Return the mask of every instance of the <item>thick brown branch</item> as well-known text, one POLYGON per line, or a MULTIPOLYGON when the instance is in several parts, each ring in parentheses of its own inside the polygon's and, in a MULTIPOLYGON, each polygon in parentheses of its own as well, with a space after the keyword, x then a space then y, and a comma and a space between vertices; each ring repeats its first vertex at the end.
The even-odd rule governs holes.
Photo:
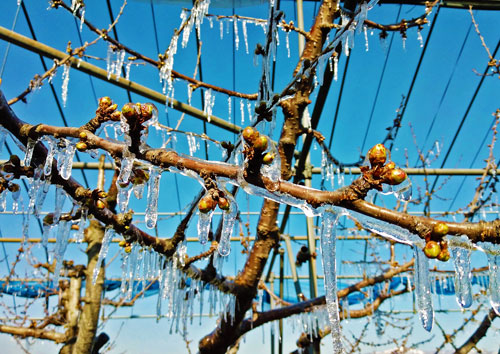
POLYGON ((23 327, 19 327, 6 325, 0 325, 0 332, 6 333, 25 338, 30 337, 34 338, 45 339, 53 341, 57 343, 61 343, 65 342, 67 338, 66 338, 65 334, 54 331, 50 331, 39 329, 23 327))
POLYGON ((479 326, 469 339, 455 352, 459 354, 464 354, 470 352, 483 337, 485 336, 493 321, 498 316, 494 310, 495 309, 491 309, 488 313, 484 318, 479 326))

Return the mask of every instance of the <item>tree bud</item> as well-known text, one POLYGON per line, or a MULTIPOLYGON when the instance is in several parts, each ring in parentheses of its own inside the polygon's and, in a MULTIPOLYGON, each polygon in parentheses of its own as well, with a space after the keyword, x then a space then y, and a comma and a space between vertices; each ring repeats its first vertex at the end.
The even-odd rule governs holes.
POLYGON ((403 182, 407 177, 406 173, 401 169, 397 168, 389 171, 388 175, 386 177, 384 182, 391 185, 397 185, 403 182))
POLYGON ((275 157, 275 154, 270 152, 269 152, 265 154, 263 158, 263 163, 268 165, 272 163, 275 157))
POLYGON ((230 208, 230 204, 227 198, 223 197, 220 197, 218 200, 218 205, 221 210, 229 210, 230 208))
POLYGON ((267 149, 268 145, 268 139, 264 136, 260 136, 254 141, 253 146, 256 150, 258 150, 263 151, 267 149))
POLYGON ((198 207, 199 211, 203 213, 207 213, 214 209, 216 205, 216 204, 212 197, 210 196, 204 196, 200 201, 198 207))
POLYGON ((387 157, 387 150, 383 144, 377 144, 371 148, 368 153, 368 157, 371 165, 372 167, 377 166, 383 165, 386 161, 387 157))
POLYGON ((441 248, 438 242, 432 241, 430 241, 426 243, 426 245, 423 250, 425 255, 429 258, 436 258, 441 252, 441 248))
POLYGON ((449 231, 448 225, 446 223, 440 222, 436 224, 435 224, 433 228, 433 230, 434 234, 438 235, 443 236, 447 235, 449 231))
POLYGON ((99 104, 99 106, 106 108, 112 105, 112 101, 110 97, 106 96, 99 98, 98 102, 99 104))

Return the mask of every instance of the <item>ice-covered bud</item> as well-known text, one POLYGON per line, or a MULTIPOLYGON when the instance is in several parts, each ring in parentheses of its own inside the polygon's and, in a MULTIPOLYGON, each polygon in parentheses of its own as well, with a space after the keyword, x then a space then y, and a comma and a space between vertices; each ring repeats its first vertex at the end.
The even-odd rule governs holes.
POLYGON ((438 260, 443 262, 447 262, 450 258, 450 253, 448 249, 447 248, 443 248, 437 257, 438 260))
POLYGON ((437 258, 438 256, 441 252, 441 248, 438 242, 434 241, 430 241, 428 242, 427 242, 423 250, 425 255, 429 258, 437 258))
POLYGON ((391 170, 396 168, 396 164, 393 162, 391 161, 385 165, 385 167, 387 170, 391 170))
POLYGON ((125 253, 131 253, 132 247, 129 245, 124 248, 125 253))
POLYGON ((120 119, 122 112, 120 111, 115 110, 112 114, 111 112, 110 119, 113 121, 120 121, 120 119))
POLYGON ((79 138, 82 140, 86 140, 88 136, 86 132, 85 131, 81 131, 79 134, 79 138))
POLYGON ((250 125, 243 130, 242 135, 244 139, 246 142, 251 144, 252 143, 260 136, 259 132, 252 127, 250 125))
POLYGON ((204 196, 200 201, 198 207, 199 211, 203 213, 207 213, 214 209, 216 206, 217 205, 214 199, 210 196, 204 196))
POLYGON ((115 111, 118 107, 119 106, 115 103, 108 107, 107 111, 110 112, 115 111))
POLYGON ((19 191, 20 190, 20 186, 19 185, 15 183, 12 183, 8 185, 8 189, 10 192, 15 193, 19 191))
POLYGON ((155 112, 156 108, 152 103, 141 104, 141 123, 143 123, 151 119, 153 116, 155 112))
POLYGON ((85 142, 84 142, 81 141, 76 144, 76 148, 77 150, 82 152, 87 150, 88 146, 85 142))
POLYGON ((135 106, 133 103, 126 103, 122 108, 121 112, 124 117, 128 119, 132 118, 136 115, 136 111, 135 106))
POLYGON ((260 136, 254 141, 253 146, 256 150, 258 150, 263 151, 267 149, 268 145, 268 139, 264 136, 260 136))
POLYGON ((106 203, 100 199, 99 198, 96 202, 96 206, 98 209, 102 209, 106 208, 106 203))
POLYGON ((218 205, 221 210, 229 210, 230 208, 230 204, 227 198, 223 197, 220 197, 218 200, 218 205))
POLYGON ((107 193, 105 191, 99 190, 97 194, 98 198, 105 198, 107 197, 107 193))
POLYGON ((118 247, 126 247, 128 243, 124 240, 120 240, 118 245, 120 246, 118 247))
POLYGON ((371 148, 368 153, 368 157, 371 165, 372 167, 379 166, 383 165, 386 161, 387 157, 387 150, 383 144, 377 144, 371 148))
POLYGON ((275 158, 275 154, 270 152, 269 152, 265 154, 262 161, 263 161, 263 163, 267 165, 271 164, 274 160, 275 158))
POLYGON ((448 234, 449 230, 448 225, 445 223, 440 222, 436 224, 435 224, 433 228, 433 232, 435 235, 444 236, 448 234))
POLYGON ((110 97, 106 96, 99 98, 98 102, 100 107, 105 108, 106 108, 112 105, 112 101, 110 97))
POLYGON ((402 183, 407 177, 406 173, 401 169, 397 168, 390 170, 388 174, 385 177, 384 182, 391 185, 397 185, 402 183))

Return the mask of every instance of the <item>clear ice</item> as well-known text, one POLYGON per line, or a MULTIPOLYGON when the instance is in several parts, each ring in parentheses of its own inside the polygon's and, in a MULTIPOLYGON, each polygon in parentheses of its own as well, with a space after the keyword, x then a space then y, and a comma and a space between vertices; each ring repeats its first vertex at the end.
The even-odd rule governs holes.
POLYGON ((157 212, 158 208, 158 200, 160 183, 161 175, 161 169, 157 167, 152 166, 149 171, 148 189, 147 196, 147 206, 145 214, 145 220, 147 228, 151 229, 155 227, 157 222, 158 214, 157 212))

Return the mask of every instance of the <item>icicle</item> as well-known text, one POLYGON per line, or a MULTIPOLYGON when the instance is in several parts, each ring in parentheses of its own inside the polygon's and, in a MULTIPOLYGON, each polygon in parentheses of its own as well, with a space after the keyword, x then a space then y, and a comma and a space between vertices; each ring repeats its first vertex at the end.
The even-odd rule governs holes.
POLYGON ((220 33, 220 38, 222 41, 223 37, 223 21, 221 20, 217 20, 219 21, 220 33))
POLYGON ((79 243, 83 242, 85 225, 87 221, 88 209, 86 208, 81 208, 81 214, 80 219, 78 225, 78 230, 75 235, 75 243, 79 243))
POLYGON ((35 200, 34 211, 35 216, 39 216, 48 192, 50 187, 50 182, 47 178, 44 182, 41 181, 39 186, 37 195, 35 200))
MULTIPOLYGON (((232 100, 231 96, 228 96, 228 121, 231 122, 231 116, 232 104, 232 100)), ((0 148, 1 149, 1 145, 0 148)), ((0 151, 1 153, 1 150, 0 151)))
POLYGON ((1 192, 0 193, 0 212, 4 212, 6 209, 7 196, 7 192, 5 191, 1 192))
POLYGON ((367 26, 365 26, 367 25, 363 26, 364 36, 365 40, 365 44, 366 52, 370 51, 369 50, 369 44, 368 37, 367 26))
POLYGON ((126 80, 129 80, 130 78, 130 73, 132 62, 133 61, 128 61, 125 68, 126 77, 125 75, 126 80))
POLYGON ((252 103, 249 101, 247 101, 247 109, 249 120, 252 124, 254 122, 253 118, 252 109, 252 103))
POLYGON ((125 50, 121 49, 116 54, 116 59, 114 63, 114 69, 115 79, 117 80, 120 78, 122 69, 124 62, 126 53, 125 50))
POLYGON ((83 25, 85 21, 85 15, 86 9, 85 11, 85 7, 84 5, 80 13, 80 28, 79 26, 80 33, 81 33, 83 29, 83 25))
POLYGON ((248 38, 247 31, 247 22, 246 20, 242 20, 242 29, 244 38, 245 48, 246 54, 249 54, 248 38))
POLYGON ((133 192, 134 194, 137 199, 142 199, 144 191, 145 183, 141 183, 139 184, 134 184, 133 187, 133 192))
POLYGON ((338 79, 338 55, 335 55, 333 60, 334 62, 334 81, 337 81, 338 79))
POLYGON ((68 64, 64 64, 64 67, 62 77, 62 91, 61 95, 63 104, 63 107, 66 107, 68 91, 69 79, 69 75, 70 67, 71 67, 70 63, 66 63, 68 64))
POLYGON ((44 167, 44 175, 46 176, 50 176, 52 171, 52 168, 53 158, 57 148, 57 143, 52 138, 48 138, 47 141, 48 146, 48 150, 44 167))
POLYGON ((210 211, 206 213, 200 212, 199 211, 198 226, 197 224, 198 231, 198 235, 200 243, 204 245, 208 240, 210 230, 211 226, 211 221, 213 214, 213 210, 210 211))
POLYGON ((186 138, 187 138, 190 156, 194 156, 197 150, 197 144, 196 139, 192 133, 191 132, 187 132, 189 133, 186 133, 186 138))
POLYGON ((102 240, 100 251, 99 253, 97 262, 93 271, 93 279, 92 277, 93 284, 95 284, 98 276, 101 269, 101 266, 109 250, 109 248, 112 238, 114 234, 114 229, 111 227, 106 227, 103 239, 102 240))
POLYGON ((244 105, 244 104, 243 100, 240 99, 240 105, 241 121, 241 125, 244 125, 245 123, 244 105))
POLYGON ((24 166, 30 166, 33 154, 33 151, 37 141, 28 138, 28 141, 26 146, 25 157, 23 162, 24 166))
POLYGON ((414 245, 415 263, 414 277, 415 281, 415 290, 419 315, 421 321, 424 329, 430 332, 432 328, 434 315, 430 286, 429 269, 428 259, 420 249, 414 245))
POLYGON ((218 251, 221 256, 225 256, 229 255, 231 243, 230 239, 232 235, 237 214, 237 205, 236 201, 230 193, 225 189, 225 197, 229 202, 229 209, 223 211, 223 223, 222 230, 218 247, 218 251))
POLYGON ((54 221, 55 224, 59 221, 66 196, 66 194, 62 187, 57 186, 56 189, 55 204, 53 217, 54 221))
POLYGON ((290 58, 290 50, 289 37, 290 31, 286 31, 286 45, 287 53, 287 57, 290 58))
POLYGON ((126 297, 127 300, 130 300, 133 290, 134 286, 134 282, 138 260, 138 253, 140 246, 136 245, 138 244, 133 244, 132 247, 129 258, 129 265, 127 277, 128 283, 128 287, 126 297))
POLYGON ((4 144, 5 144, 7 134, 6 130, 1 127, 0 128, 0 154, 2 153, 4 144))
MULTIPOLYGON (((239 50, 239 41, 238 27, 237 22, 238 22, 236 18, 233 19, 233 24, 235 40, 235 44, 236 50, 239 50)), ((248 49, 247 52, 248 54, 248 49)))
POLYGON ((172 72, 174 61, 174 56, 177 51, 177 46, 178 36, 174 35, 172 38, 168 48, 165 55, 165 60, 162 65, 159 74, 160 80, 163 84, 163 94, 166 94, 167 90, 172 91, 173 87, 172 78, 171 74, 172 72))
POLYGON ((72 170, 72 165, 73 159, 76 149, 75 145, 68 140, 63 138, 61 141, 63 144, 63 148, 60 148, 58 155, 58 163, 57 165, 60 176, 64 179, 67 180, 70 178, 72 170))
POLYGON ((269 151, 267 152, 265 156, 269 155, 272 156, 272 160, 270 164, 263 164, 261 168, 261 172, 262 176, 267 177, 270 183, 266 187, 271 191, 277 190, 279 186, 279 181, 281 177, 281 166, 280 155, 277 148, 275 143, 271 141, 271 140, 268 136, 267 139, 269 141, 270 147, 269 151))
POLYGON ((417 40, 419 41, 420 45, 421 49, 422 48, 424 44, 423 43, 423 38, 420 30, 418 30, 417 33, 417 40))
POLYGON ((112 60, 112 56, 114 56, 113 47, 111 44, 109 44, 107 50, 106 65, 107 75, 107 79, 109 80, 114 69, 113 63, 112 60))
POLYGON ((215 95, 212 95, 212 89, 209 89, 205 91, 204 96, 204 113, 205 113, 207 117, 207 121, 210 122, 213 108, 215 101, 215 95))
POLYGON ((128 183, 121 184, 117 186, 118 188, 117 202, 118 208, 118 212, 121 213, 126 213, 127 211, 130 198, 131 194, 133 190, 133 184, 128 182, 128 183))
POLYGON ((333 339, 333 352, 342 354, 343 350, 341 339, 341 332, 339 314, 339 307, 337 295, 336 261, 335 251, 336 235, 336 224, 339 216, 335 213, 325 212, 322 219, 321 244, 321 250, 324 274, 325 276, 325 295, 331 331, 333 339))
POLYGON ((489 289, 490 303, 496 314, 500 316, 500 246, 489 243, 484 243, 482 242, 477 245, 484 249, 488 258, 489 266, 489 289))
POLYGON ((470 258, 472 247, 471 243, 466 236, 462 237, 453 237, 453 241, 450 240, 450 249, 454 260, 455 274, 455 293, 458 304, 463 308, 469 308, 472 304, 472 294, 471 285, 472 275, 470 269, 470 258), (455 242, 461 243, 458 245, 454 245, 455 242))
POLYGON ((58 226, 58 230, 56 238, 56 243, 54 251, 54 259, 56 263, 54 273, 54 283, 58 285, 58 280, 60 275, 60 271, 62 266, 63 261, 63 257, 67 247, 70 230, 71 222, 65 221, 60 221, 58 226))
POLYGON ((150 229, 154 228, 156 225, 158 214, 157 215, 159 190, 161 175, 161 169, 157 167, 152 166, 149 171, 150 176, 148 182, 147 205, 145 217, 146 226, 150 229))
POLYGON ((134 162, 134 157, 132 156, 127 156, 122 159, 121 162, 120 172, 117 181, 117 185, 124 184, 128 184, 132 170, 134 162))

